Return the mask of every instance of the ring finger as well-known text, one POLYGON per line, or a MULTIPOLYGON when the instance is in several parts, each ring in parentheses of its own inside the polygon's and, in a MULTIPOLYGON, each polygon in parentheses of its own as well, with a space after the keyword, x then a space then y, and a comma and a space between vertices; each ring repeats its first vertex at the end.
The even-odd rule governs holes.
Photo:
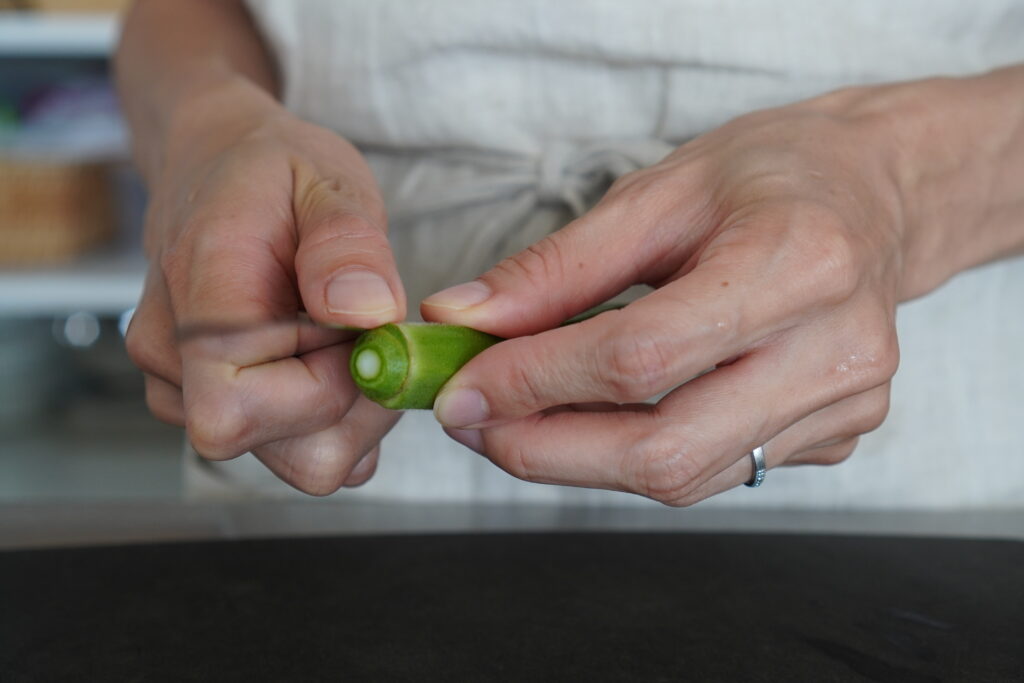
POLYGON ((454 438, 486 454, 503 469, 521 478, 541 482, 629 490, 672 505, 687 504, 706 492, 709 481, 735 464, 744 452, 767 441, 823 407, 881 383, 872 370, 835 372, 838 361, 851 355, 842 340, 856 321, 847 316, 837 321, 824 319, 760 346, 733 363, 682 385, 655 406, 632 406, 600 414, 565 411, 545 415, 540 414, 476 431, 448 431, 454 438))
MULTIPOLYGON (((891 384, 887 383, 836 402, 803 419, 763 444, 767 469, 804 464, 838 464, 852 453, 860 436, 877 428, 887 416, 891 384)), ((745 453, 726 469, 695 490, 685 503, 690 504, 750 481, 753 471, 749 453, 745 453)))

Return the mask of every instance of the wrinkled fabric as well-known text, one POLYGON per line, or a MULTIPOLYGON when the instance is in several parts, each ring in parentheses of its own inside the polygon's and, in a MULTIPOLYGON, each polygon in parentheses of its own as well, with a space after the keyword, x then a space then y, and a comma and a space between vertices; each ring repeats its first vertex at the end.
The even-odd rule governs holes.
MULTIPOLYGON (((391 237, 412 307, 428 293, 475 276, 506 255, 516 252, 586 211, 616 177, 659 161, 678 144, 746 112, 787 103, 846 85, 974 73, 1024 60, 1024 3, 1008 0, 859 0, 788 0, 784 3, 731 0, 491 0, 471 3, 460 0, 248 0, 251 10, 280 64, 286 104, 300 116, 335 130, 363 149, 381 185, 390 215, 391 237)), ((1024 458, 1018 457, 1024 413, 1024 364, 1018 354, 1024 340, 1024 262, 996 263, 960 276, 937 292, 900 308, 898 319, 903 361, 894 383, 891 415, 882 428, 864 439, 854 458, 837 468, 776 468, 757 491, 739 488, 709 504, 802 507, 958 507, 1024 505, 1024 458)), ((520 483, 445 437, 428 412, 408 413, 386 440, 378 476, 362 489, 341 495, 394 499, 647 504, 631 495, 520 483)), ((289 491, 250 459, 224 465, 190 467, 189 481, 196 495, 281 494, 289 491)))

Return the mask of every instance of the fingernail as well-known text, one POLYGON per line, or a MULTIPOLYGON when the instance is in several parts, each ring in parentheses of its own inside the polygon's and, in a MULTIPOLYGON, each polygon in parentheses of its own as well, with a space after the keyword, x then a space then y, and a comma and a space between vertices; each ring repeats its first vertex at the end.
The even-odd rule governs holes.
POLYGON ((480 454, 483 454, 483 440, 482 435, 479 430, 466 430, 447 428, 444 430, 451 438, 470 449, 480 454))
POLYGON ((435 401, 435 414, 439 422, 448 427, 459 428, 464 428, 484 422, 489 418, 489 408, 483 395, 475 389, 460 388, 441 393, 435 401))
POLYGON ((476 280, 448 288, 426 298, 422 304, 460 310, 480 304, 487 300, 493 293, 490 287, 484 282, 476 280))
POLYGON ((340 273, 329 282, 326 289, 326 308, 333 313, 368 315, 382 314, 394 311, 397 307, 395 299, 386 281, 380 276, 370 271, 362 269, 351 269, 340 273))

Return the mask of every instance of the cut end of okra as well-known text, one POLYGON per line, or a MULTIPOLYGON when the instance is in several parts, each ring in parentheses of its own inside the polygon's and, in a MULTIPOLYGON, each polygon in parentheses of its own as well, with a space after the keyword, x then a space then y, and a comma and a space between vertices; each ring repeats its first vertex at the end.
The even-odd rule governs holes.
POLYGON ((363 348, 355 355, 354 362, 354 370, 353 375, 364 381, 371 381, 379 375, 383 367, 383 361, 379 353, 374 348, 363 348))
POLYGON ((410 355, 405 335, 398 325, 388 324, 363 333, 357 338, 350 361, 350 372, 359 389, 370 399, 387 407, 392 407, 387 403, 401 395, 408 382, 410 355))
POLYGON ((350 371, 357 386, 367 397, 385 407, 393 409, 430 409, 440 389, 457 370, 481 351, 500 341, 498 337, 460 326, 423 323, 402 323, 385 325, 363 333, 357 340, 350 361, 350 371))

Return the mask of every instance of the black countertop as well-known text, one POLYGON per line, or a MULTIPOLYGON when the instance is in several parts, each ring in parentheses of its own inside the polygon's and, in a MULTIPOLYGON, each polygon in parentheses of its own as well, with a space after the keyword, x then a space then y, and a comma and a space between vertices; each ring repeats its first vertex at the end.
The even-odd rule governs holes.
POLYGON ((624 681, 1024 681, 1024 545, 1021 541, 844 535, 672 532, 556 532, 358 536, 221 541, 0 551, 0 668, 6 681, 624 681))

